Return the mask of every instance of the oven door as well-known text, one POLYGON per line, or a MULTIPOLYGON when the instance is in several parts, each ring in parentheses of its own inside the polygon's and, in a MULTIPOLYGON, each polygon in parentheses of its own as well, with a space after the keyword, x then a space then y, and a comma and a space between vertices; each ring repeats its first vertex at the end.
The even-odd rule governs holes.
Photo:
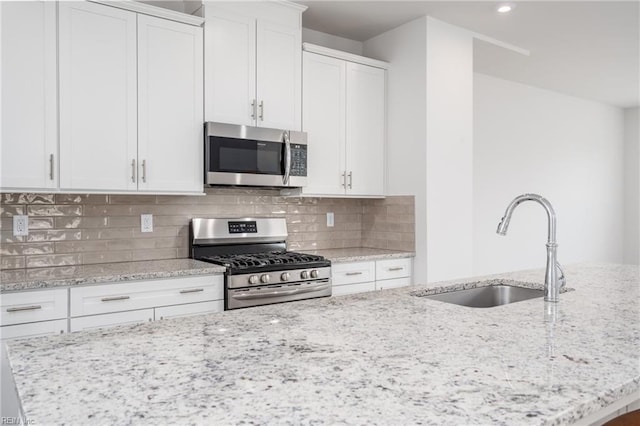
POLYGON ((226 303, 226 310, 230 310, 263 305, 301 300, 306 299, 330 296, 332 288, 330 278, 325 278, 320 280, 273 285, 269 285, 236 289, 227 288, 225 301, 226 303))
POLYGON ((276 187, 289 186, 289 173, 291 166, 291 150, 287 131, 219 123, 206 123, 205 136, 205 180, 208 185, 232 185, 271 186, 276 187))

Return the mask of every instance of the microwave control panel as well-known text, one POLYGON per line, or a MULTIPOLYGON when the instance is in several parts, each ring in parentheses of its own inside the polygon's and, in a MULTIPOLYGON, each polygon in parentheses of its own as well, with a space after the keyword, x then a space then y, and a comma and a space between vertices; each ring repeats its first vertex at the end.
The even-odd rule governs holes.
POLYGON ((307 146, 300 144, 291 144, 291 167, 290 176, 307 176, 307 146))

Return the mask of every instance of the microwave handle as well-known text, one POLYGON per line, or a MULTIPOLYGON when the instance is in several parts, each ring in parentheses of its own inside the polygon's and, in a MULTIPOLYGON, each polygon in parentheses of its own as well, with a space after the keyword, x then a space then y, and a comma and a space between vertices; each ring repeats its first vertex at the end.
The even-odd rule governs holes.
POLYGON ((283 178, 283 185, 289 185, 289 180, 291 168, 291 151, 290 140, 288 131, 283 131, 283 138, 285 146, 285 170, 283 178))

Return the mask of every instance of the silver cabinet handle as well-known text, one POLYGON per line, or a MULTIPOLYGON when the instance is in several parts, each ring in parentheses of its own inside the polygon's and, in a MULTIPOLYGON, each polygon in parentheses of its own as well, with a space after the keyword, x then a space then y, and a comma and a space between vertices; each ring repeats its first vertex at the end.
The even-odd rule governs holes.
POLYGON ((142 179, 143 183, 146 183, 146 159, 142 161, 142 179))
POLYGON ((346 188, 346 171, 342 173, 342 185, 345 189, 346 188))
POLYGON ((180 294, 186 294, 191 293, 202 292, 205 290, 201 288, 197 288, 199 289, 194 289, 182 290, 181 289, 180 294))
POLYGON ((405 269, 402 267, 392 267, 387 269, 389 270, 387 271, 397 271, 405 269))
POLYGON ((117 301, 121 300, 125 300, 130 299, 130 296, 118 296, 114 297, 110 297, 102 298, 101 301, 104 302, 117 301))
POLYGON ((259 108, 260 110, 259 115, 259 119, 262 121, 264 121, 264 101, 260 101, 259 108))
POLYGON ((49 174, 50 180, 54 180, 54 155, 52 154, 50 154, 49 163, 50 168, 50 172, 49 174))
POLYGON ((353 173, 351 170, 348 175, 349 179, 349 188, 352 189, 353 185, 352 186, 353 182, 353 173))
POLYGON ((136 180, 135 181, 136 169, 136 164, 135 166, 136 161, 134 158, 131 163, 131 172, 132 172, 131 176, 131 180, 134 184, 136 180))
POLYGON ((256 101, 254 98, 251 103, 251 116, 252 120, 255 120, 256 116, 256 101))
POLYGON ((27 306, 11 308, 7 308, 6 311, 7 312, 15 312, 24 311, 37 310, 42 309, 42 306, 40 305, 30 305, 32 306, 27 306))
POLYGON ((347 272, 345 275, 350 276, 361 275, 364 273, 362 272, 347 272))

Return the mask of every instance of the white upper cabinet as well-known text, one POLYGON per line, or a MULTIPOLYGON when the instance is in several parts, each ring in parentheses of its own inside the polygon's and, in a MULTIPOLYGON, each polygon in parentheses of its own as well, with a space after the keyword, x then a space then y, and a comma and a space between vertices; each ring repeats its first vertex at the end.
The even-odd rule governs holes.
POLYGON ((137 190, 136 164, 137 160, 137 116, 136 13, 89 2, 59 2, 60 154, 61 168, 60 183, 61 189, 112 190, 137 190))
POLYGON ((346 63, 342 60, 325 56, 303 52, 303 68, 304 72, 303 87, 303 130, 308 133, 308 158, 307 185, 304 189, 305 193, 315 194, 340 195, 345 193, 344 179, 343 175, 346 169, 345 160, 345 134, 346 72, 346 63))
POLYGON ((205 38, 206 75, 205 89, 206 93, 206 111, 207 121, 213 121, 244 125, 255 125, 256 73, 256 27, 255 18, 207 6, 206 11, 205 38))
POLYGON ((258 21, 257 26, 257 90, 258 110, 257 125, 261 127, 295 130, 301 130, 301 33, 298 28, 293 28, 265 21, 258 21))
POLYGON ((205 22, 205 120, 210 121, 294 130, 301 130, 301 15, 306 7, 283 1, 254 3, 236 2, 205 2, 204 12, 205 22))
POLYGON ((203 151, 202 147, 203 119, 203 28, 138 14, 138 176, 138 188, 145 191, 203 191, 203 151))
POLYGON ((56 63, 56 3, 44 1, 0 2, 1 27, 1 101, 0 180, 0 187, 14 189, 43 189, 56 188, 58 184, 57 100, 56 63))
POLYGON ((385 194, 386 74, 385 63, 306 44, 304 49, 315 50, 322 53, 303 52, 303 131, 308 132, 308 186, 302 189, 303 194, 379 197, 385 194), (370 62, 377 66, 358 63, 352 61, 370 62))
POLYGON ((150 16, 110 6, 88 2, 60 2, 59 7, 60 174, 60 189, 76 191, 133 191, 177 193, 202 193, 203 149, 203 33, 201 27, 150 16))
POLYGON ((385 172, 385 70, 369 66, 353 63, 347 63, 346 108, 347 123, 346 128, 347 149, 346 154, 347 170, 347 190, 349 194, 354 195, 371 196, 384 194, 385 172))

